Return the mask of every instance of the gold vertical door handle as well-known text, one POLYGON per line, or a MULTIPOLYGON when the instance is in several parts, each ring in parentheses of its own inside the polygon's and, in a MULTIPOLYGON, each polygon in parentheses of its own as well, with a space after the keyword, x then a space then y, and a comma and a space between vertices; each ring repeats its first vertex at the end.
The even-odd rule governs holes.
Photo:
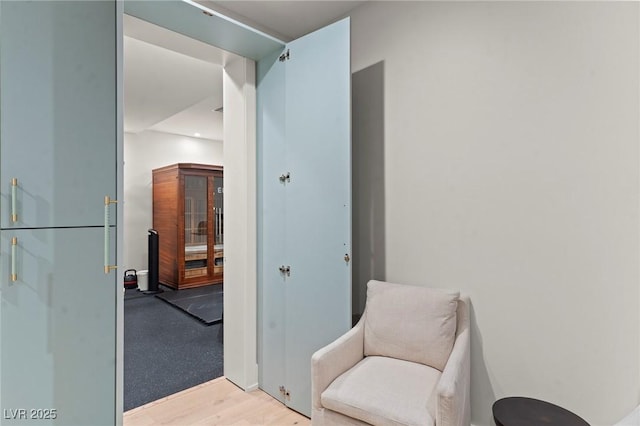
POLYGON ((13 237, 11 241, 11 281, 15 282, 16 280, 17 282, 16 260, 16 252, 17 244, 18 240, 17 237, 13 237))
POLYGON ((109 208, 111 204, 117 203, 117 200, 113 200, 107 195, 104 199, 104 273, 107 274, 112 270, 117 268, 117 265, 109 265, 110 246, 109 223, 109 208))
POLYGON ((14 223, 18 221, 17 208, 17 190, 18 182, 17 178, 13 178, 11 181, 11 199, 12 203, 11 210, 11 221, 14 223))

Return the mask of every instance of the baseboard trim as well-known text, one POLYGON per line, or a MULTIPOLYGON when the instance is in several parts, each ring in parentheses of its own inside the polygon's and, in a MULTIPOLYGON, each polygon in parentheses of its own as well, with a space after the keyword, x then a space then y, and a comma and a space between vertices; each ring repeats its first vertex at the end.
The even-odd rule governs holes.
POLYGON ((255 383, 250 385, 244 390, 247 392, 249 392, 257 390, 259 388, 259 384, 257 383, 255 383))

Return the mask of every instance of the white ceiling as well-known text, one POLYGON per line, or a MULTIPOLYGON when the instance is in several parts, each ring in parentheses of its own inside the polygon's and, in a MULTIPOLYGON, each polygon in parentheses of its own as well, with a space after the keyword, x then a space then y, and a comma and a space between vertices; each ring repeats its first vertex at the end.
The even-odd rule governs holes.
MULTIPOLYGON (((223 140, 222 113, 213 111, 222 106, 222 66, 226 52, 209 45, 130 16, 124 15, 124 131, 136 133, 146 130, 150 130, 215 140, 223 140)), ((221 1, 199 0, 200 3, 232 18, 285 41, 290 41, 337 20, 366 1, 324 1, 308 0, 286 1, 221 1)))
POLYGON ((150 130, 215 140, 223 140, 222 113, 213 110, 222 106, 222 51, 205 44, 150 24, 129 16, 125 16, 124 61, 124 131, 134 133, 150 130))

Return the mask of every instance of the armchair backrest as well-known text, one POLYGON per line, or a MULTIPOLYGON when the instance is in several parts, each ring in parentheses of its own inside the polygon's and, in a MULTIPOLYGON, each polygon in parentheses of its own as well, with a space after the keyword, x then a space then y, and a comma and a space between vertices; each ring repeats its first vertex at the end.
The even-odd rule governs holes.
POLYGON ((459 292, 449 292, 445 290, 397 284, 372 280, 368 284, 364 328, 364 356, 374 355, 391 357, 424 364, 442 371, 450 355, 456 336, 459 292))

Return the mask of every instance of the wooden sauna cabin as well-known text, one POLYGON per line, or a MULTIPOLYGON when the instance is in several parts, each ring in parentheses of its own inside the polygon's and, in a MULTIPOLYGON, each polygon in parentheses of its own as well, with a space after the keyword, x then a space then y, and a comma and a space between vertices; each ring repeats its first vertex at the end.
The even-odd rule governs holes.
POLYGON ((175 289, 190 288, 223 282, 224 268, 224 255, 223 232, 224 227, 223 200, 223 166, 187 163, 179 163, 153 170, 153 227, 159 234, 159 282, 175 289))

